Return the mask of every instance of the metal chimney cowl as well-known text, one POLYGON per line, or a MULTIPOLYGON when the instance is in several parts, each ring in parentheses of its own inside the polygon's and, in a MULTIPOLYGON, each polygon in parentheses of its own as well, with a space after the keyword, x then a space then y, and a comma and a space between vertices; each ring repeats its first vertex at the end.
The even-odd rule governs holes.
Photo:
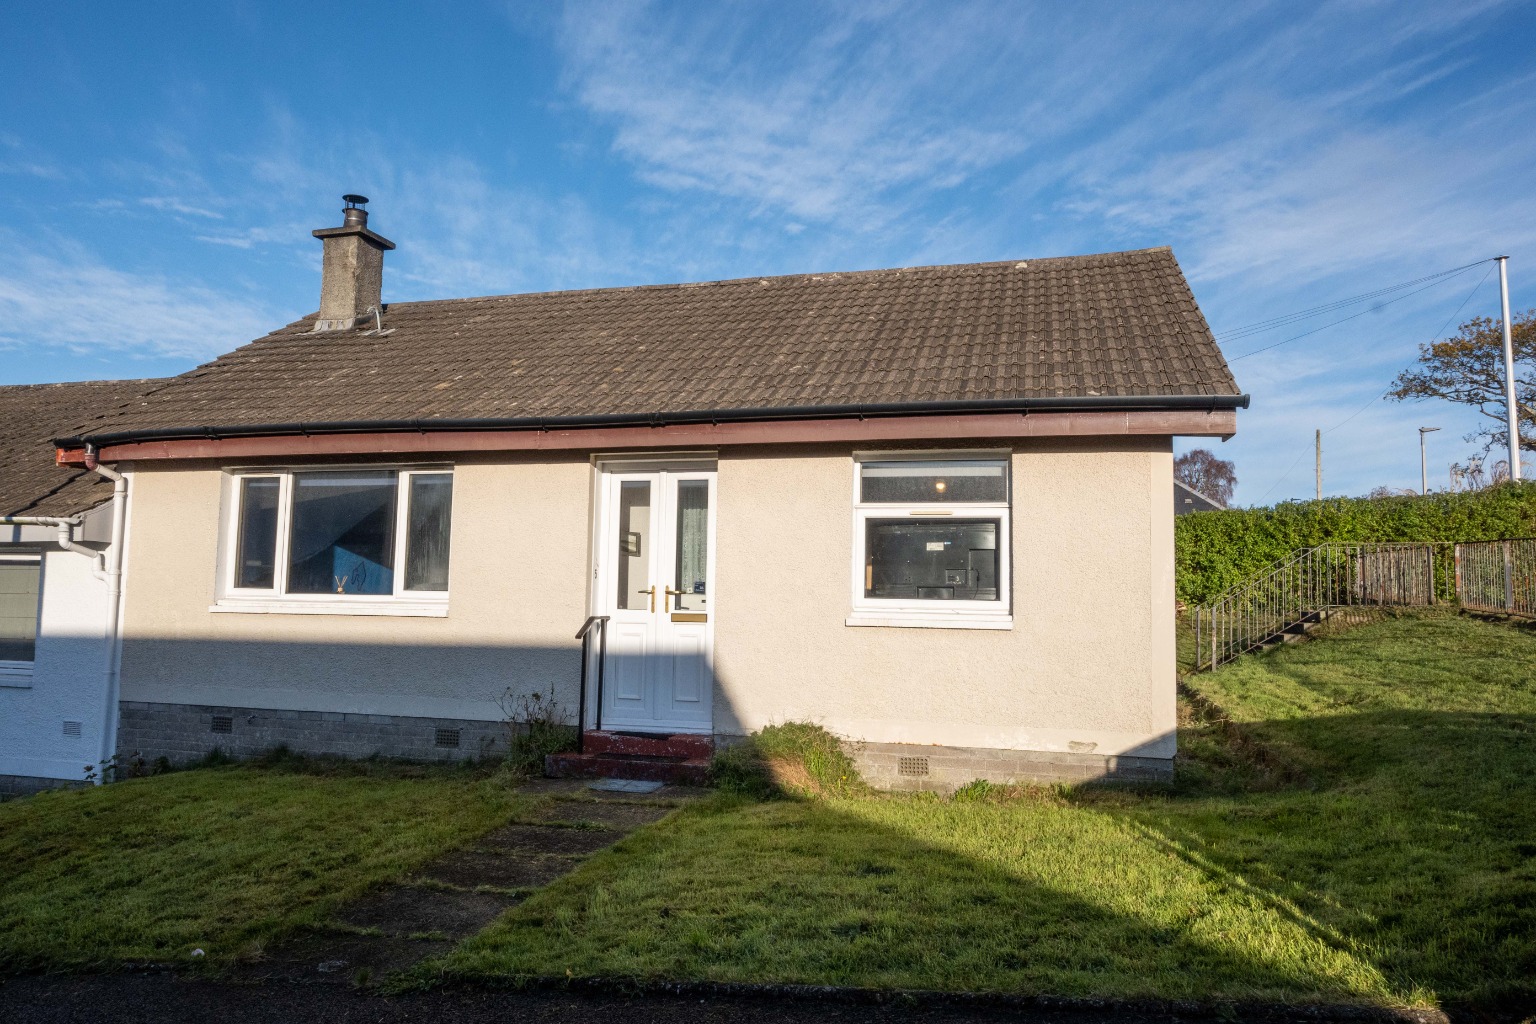
POLYGON ((343 226, 316 230, 311 233, 323 242, 323 265, 319 314, 314 331, 351 330, 358 321, 381 304, 383 253, 396 247, 394 243, 368 229, 367 197, 349 194, 343 197, 345 204, 343 226))

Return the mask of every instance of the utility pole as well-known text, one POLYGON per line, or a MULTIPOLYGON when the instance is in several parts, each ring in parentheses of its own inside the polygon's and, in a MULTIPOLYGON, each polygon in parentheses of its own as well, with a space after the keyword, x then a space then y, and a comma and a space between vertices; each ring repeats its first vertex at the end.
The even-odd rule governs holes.
POLYGON ((1321 430, 1317 428, 1315 436, 1315 468, 1316 490, 1316 499, 1320 501, 1322 498, 1322 457, 1321 430))
POLYGON ((1427 467, 1425 441, 1425 433, 1437 431, 1442 428, 1436 427, 1418 427, 1421 452, 1421 495, 1427 495, 1427 467))
POLYGON ((1507 420, 1510 480, 1517 483, 1520 479, 1520 442, 1518 430, 1518 409, 1516 401, 1515 371, 1507 275, 1507 256, 1496 257, 1499 264, 1503 336, 1503 354, 1505 369, 1505 386, 1507 409, 1507 420))

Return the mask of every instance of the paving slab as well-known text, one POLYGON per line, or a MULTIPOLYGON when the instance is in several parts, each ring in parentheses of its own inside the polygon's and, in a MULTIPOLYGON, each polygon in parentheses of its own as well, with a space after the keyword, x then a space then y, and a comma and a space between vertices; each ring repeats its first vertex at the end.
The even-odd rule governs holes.
POLYGON ((606 829, 626 832, 661 819, 675 808, 663 805, 581 800, 557 800, 541 809, 539 816, 542 820, 569 822, 600 826, 606 829))
POLYGON ((237 964, 229 973, 230 980, 246 984, 280 981, 353 986, 363 983, 375 984, 387 974, 404 970, 429 957, 447 952, 453 945, 453 941, 411 939, 388 935, 371 935, 318 931, 303 935, 256 958, 237 964))
POLYGON ((659 781, 620 779, 615 778, 600 780, 586 784, 588 789, 603 792, 627 793, 636 794, 649 794, 660 790, 666 784, 659 781))
POLYGON ((541 887, 570 872, 579 861, 563 853, 554 855, 484 850, 468 850, 449 854, 435 861, 420 872, 420 877, 466 889, 487 886, 506 889, 524 889, 541 887))
POLYGON ((439 933, 455 939, 466 937, 478 931, 517 901, 516 897, 500 893, 441 889, 436 887, 396 885, 365 897, 339 913, 336 917, 343 923, 362 928, 376 928, 388 935, 406 937, 414 934, 439 933))
POLYGON ((483 836, 475 845, 479 848, 514 855, 521 853, 534 853, 587 855, 606 848, 621 838, 609 830, 596 828, 576 828, 518 824, 505 826, 483 836))

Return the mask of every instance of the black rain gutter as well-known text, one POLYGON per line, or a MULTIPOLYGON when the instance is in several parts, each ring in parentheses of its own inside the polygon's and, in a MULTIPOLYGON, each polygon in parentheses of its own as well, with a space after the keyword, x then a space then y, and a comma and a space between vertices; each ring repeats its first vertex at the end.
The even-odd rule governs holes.
POLYGON ((56 447, 109 446, 142 441, 189 439, 219 439, 324 434, 461 432, 470 431, 571 429, 628 426, 641 427, 840 418, 879 418, 926 415, 1084 411, 1211 411, 1249 408, 1250 395, 1221 395, 1123 396, 1085 396, 832 405, 569 416, 455 419, 442 418, 308 422, 213 427, 207 426, 130 430, 77 436, 55 440, 56 447))

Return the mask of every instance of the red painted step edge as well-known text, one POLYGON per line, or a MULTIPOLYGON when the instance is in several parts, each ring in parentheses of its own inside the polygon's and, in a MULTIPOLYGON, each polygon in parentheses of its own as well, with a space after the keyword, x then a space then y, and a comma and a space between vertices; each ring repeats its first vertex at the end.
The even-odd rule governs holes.
POLYGON ((594 754, 638 755, 692 759, 709 759, 713 753, 713 739, 710 735, 683 734, 640 736, 604 731, 586 731, 583 738, 584 753, 594 754))

